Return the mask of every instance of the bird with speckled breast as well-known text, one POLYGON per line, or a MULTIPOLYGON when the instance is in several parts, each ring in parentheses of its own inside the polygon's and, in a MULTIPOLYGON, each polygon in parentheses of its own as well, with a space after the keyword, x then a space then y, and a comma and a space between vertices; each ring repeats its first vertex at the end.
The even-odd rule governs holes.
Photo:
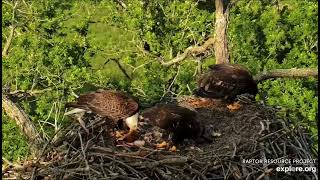
POLYGON ((137 101, 127 93, 121 91, 111 90, 105 90, 99 89, 99 90, 85 94, 80 95, 75 102, 67 103, 66 106, 68 108, 72 107, 74 109, 64 114, 68 115, 81 112, 88 112, 96 114, 107 118, 112 124, 117 125, 121 125, 123 120, 129 128, 129 132, 126 136, 133 134, 137 131, 138 125, 139 109, 139 105, 137 101))

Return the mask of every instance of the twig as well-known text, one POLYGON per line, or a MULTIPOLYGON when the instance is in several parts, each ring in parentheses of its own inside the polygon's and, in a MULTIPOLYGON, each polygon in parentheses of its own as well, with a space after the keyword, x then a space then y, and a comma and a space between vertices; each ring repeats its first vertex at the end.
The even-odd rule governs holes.
POLYGON ((33 167, 32 174, 30 179, 32 180, 35 179, 36 167, 33 167))
POLYGON ((180 66, 178 66, 178 69, 175 76, 174 77, 174 78, 169 86, 165 91, 160 99, 160 101, 164 98, 167 93, 168 93, 175 82, 180 72, 180 66))
POLYGON ((114 59, 111 59, 107 60, 104 64, 104 66, 111 61, 114 61, 117 65, 118 67, 125 76, 130 80, 131 80, 133 79, 129 76, 124 67, 122 67, 122 66, 119 61, 120 60, 114 59))
POLYGON ((81 153, 82 151, 83 158, 86 164, 86 167, 84 169, 87 171, 89 171, 90 168, 87 160, 85 151, 83 147, 83 143, 81 133, 78 132, 79 137, 80 141, 81 153))
MULTIPOLYGON (((202 178, 200 179, 207 180, 207 179, 202 173, 195 169, 190 166, 186 168, 188 170, 196 175, 195 178, 197 176, 202 178)), ((194 177, 193 179, 195 179, 194 177)))

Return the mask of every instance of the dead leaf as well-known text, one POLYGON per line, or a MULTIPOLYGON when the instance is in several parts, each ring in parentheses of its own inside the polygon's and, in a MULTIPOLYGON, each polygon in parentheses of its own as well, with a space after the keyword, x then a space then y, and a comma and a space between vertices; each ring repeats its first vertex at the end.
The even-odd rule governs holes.
POLYGON ((230 111, 234 111, 240 109, 241 108, 241 104, 238 102, 234 102, 234 103, 227 106, 227 107, 230 111))
POLYGON ((157 144, 156 145, 157 150, 158 149, 162 148, 166 148, 168 145, 169 144, 165 141, 161 142, 163 143, 157 144))
POLYGON ((169 151, 174 152, 178 151, 177 150, 176 146, 172 146, 169 150, 169 151))

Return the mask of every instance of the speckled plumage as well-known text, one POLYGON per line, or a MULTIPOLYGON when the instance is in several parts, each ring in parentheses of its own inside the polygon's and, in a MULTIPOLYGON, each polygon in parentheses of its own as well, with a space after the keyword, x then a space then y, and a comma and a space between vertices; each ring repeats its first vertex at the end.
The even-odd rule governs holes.
POLYGON ((210 69, 199 77, 197 81, 198 87, 195 94, 202 97, 217 98, 234 99, 238 95, 244 94, 246 93, 251 94, 255 96, 258 92, 257 85, 253 79, 249 71, 245 68, 239 65, 233 64, 217 64, 209 66, 210 69))
POLYGON ((98 91, 85 94, 79 96, 76 102, 68 103, 65 107, 71 107, 83 109, 87 111, 91 111, 92 113, 97 114, 103 117, 106 117, 116 122, 119 120, 128 118, 138 112, 139 108, 138 102, 137 102, 131 97, 127 93, 119 91, 111 90, 98 90, 98 91))

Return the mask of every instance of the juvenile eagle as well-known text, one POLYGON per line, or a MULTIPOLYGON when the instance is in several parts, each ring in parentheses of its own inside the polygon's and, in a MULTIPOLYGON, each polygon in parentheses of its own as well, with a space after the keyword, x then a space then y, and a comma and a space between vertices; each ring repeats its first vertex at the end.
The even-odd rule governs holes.
POLYGON ((195 94, 202 97, 215 98, 221 98, 229 100, 236 99, 237 95, 246 94, 250 94, 254 96, 258 93, 257 85, 249 71, 245 68, 239 65, 233 64, 218 64, 214 65, 210 65, 209 70, 200 76, 197 81, 198 87, 195 94))
POLYGON ((190 110, 186 108, 180 106, 167 104, 159 104, 155 106, 147 109, 142 112, 140 118, 145 121, 149 122, 153 125, 164 129, 173 134, 172 140, 175 142, 179 142, 186 138, 196 139, 200 137, 201 139, 204 132, 204 127, 196 119, 196 112, 190 110))
POLYGON ((124 92, 112 90, 97 90, 96 92, 92 92, 87 94, 83 94, 79 96, 76 102, 67 103, 66 106, 67 107, 77 108, 65 114, 67 115, 79 112, 91 112, 95 114, 99 115, 103 117, 107 117, 109 120, 113 121, 113 124, 119 124, 119 120, 124 120, 126 125, 128 126, 131 132, 137 130, 139 110, 139 104, 130 96, 124 92))

